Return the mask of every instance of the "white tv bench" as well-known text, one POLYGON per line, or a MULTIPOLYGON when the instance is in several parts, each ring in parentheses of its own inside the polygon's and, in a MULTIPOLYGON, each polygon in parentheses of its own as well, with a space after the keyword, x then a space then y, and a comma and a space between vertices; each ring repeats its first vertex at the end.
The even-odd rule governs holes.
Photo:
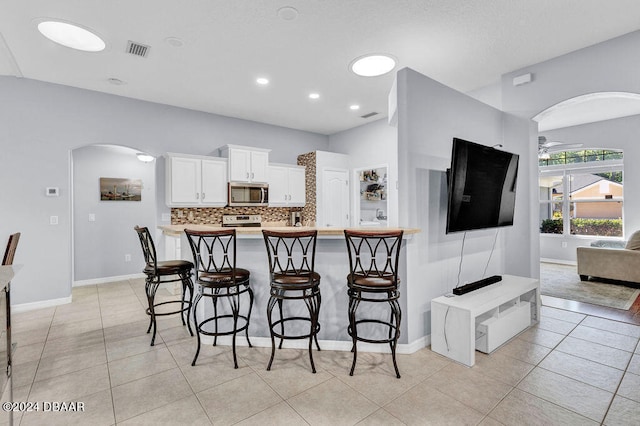
POLYGON ((539 280, 508 275, 502 275, 502 281, 460 296, 447 297, 443 296, 431 300, 431 347, 433 351, 468 366, 473 366, 475 362, 475 349, 488 354, 530 326, 538 322, 540 311, 540 295, 539 280))

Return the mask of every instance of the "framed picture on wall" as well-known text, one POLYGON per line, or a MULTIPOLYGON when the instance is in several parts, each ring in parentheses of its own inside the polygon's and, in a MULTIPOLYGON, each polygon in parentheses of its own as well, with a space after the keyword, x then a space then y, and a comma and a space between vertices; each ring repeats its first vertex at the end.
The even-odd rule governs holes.
POLYGON ((100 200, 105 201, 141 201, 142 179, 110 178, 100 177, 100 200))

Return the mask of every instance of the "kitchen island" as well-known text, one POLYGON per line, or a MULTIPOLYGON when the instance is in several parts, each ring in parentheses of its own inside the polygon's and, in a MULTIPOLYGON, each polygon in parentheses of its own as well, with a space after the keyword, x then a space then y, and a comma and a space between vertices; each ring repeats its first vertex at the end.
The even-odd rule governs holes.
MULTIPOLYGON (((266 308, 270 293, 268 258, 261 230, 287 231, 317 230, 318 234, 316 250, 315 271, 321 275, 321 295, 322 299, 319 321, 321 325, 319 336, 321 348, 331 350, 351 350, 351 339, 347 333, 348 319, 348 302, 346 278, 349 272, 349 262, 343 228, 323 228, 280 226, 264 226, 260 227, 236 227, 237 245, 237 267, 249 270, 251 274, 251 285, 255 296, 249 331, 252 345, 271 347, 266 314, 266 308)), ((400 302, 403 314, 398 352, 412 352, 420 348, 413 345, 409 349, 407 339, 407 324, 413 319, 405 314, 407 304, 405 286, 418 285, 420 283, 406 283, 407 266, 406 245, 421 230, 413 228, 404 230, 401 248, 399 269, 401 298, 400 302)), ((167 240, 174 240, 171 244, 167 241, 168 247, 172 244, 180 249, 174 252, 177 257, 187 260, 192 260, 192 254, 183 229, 204 230, 229 229, 210 225, 167 225, 159 226, 167 240)), ((388 306, 375 306, 380 304, 368 304, 368 314, 385 319, 389 316, 388 306)), ((389 351, 389 345, 376 345, 359 343, 358 348, 364 351, 389 351)), ((366 227, 347 229, 355 230, 381 232, 396 230, 401 228, 366 227)), ((306 348, 308 341, 285 341, 284 346, 306 348)), ((302 314, 306 312, 306 307, 302 304, 294 307, 302 314)), ((199 318, 207 313, 199 312, 199 318)), ((213 309, 210 305, 205 310, 213 309)), ((199 309, 205 305, 200 303, 199 309)))

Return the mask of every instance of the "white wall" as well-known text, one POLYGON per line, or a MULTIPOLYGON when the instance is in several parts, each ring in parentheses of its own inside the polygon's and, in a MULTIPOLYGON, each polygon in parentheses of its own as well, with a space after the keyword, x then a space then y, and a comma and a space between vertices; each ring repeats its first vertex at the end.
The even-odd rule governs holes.
MULTIPOLYGON (((504 111, 526 118, 531 118, 549 107, 566 100, 589 93, 614 91, 640 93, 640 80, 634 70, 640 69, 640 56, 636 54, 640 42, 640 30, 611 40, 505 74, 502 78, 502 106, 504 111), (512 78, 525 73, 533 73, 533 83, 515 87, 512 83, 512 78)), ((640 172, 633 162, 640 154, 637 139, 640 128, 640 118, 636 116, 543 132, 549 139, 567 142, 584 143, 584 147, 611 148, 623 149, 625 157, 624 230, 626 236, 640 228, 640 218, 635 212, 640 211, 640 172)), ((540 238, 542 257, 567 261, 575 261, 575 247, 590 244, 591 239, 579 237, 544 237, 540 238), (567 248, 562 248, 562 241, 567 242, 567 248)))
MULTIPOLYGON (((11 233, 21 231, 22 235, 14 263, 25 265, 12 282, 12 302, 16 304, 66 298, 71 294, 71 257, 70 150, 94 144, 110 144, 127 146, 159 156, 167 151, 206 155, 226 143, 272 148, 270 161, 295 164, 299 154, 329 147, 327 136, 220 116, 26 79, 0 76, 0 145, 2 152, 0 163, 0 199, 2 215, 0 222, 0 240, 5 241, 11 233), (60 187, 61 197, 45 197, 45 187, 55 186, 60 187), (52 214, 59 217, 59 225, 49 225, 49 218, 52 214)), ((160 158, 157 163, 156 218, 171 210, 164 205, 164 161, 160 158)))
POLYGON ((466 93, 469 96, 493 107, 497 109, 502 110, 502 81, 498 81, 490 85, 476 89, 466 93))
POLYGON ((155 227, 156 211, 155 162, 143 163, 137 159, 135 150, 118 146, 88 146, 72 150, 73 166, 73 219, 74 239, 74 282, 111 277, 139 274, 144 260, 137 235, 132 231, 135 225, 155 227), (143 185, 140 201, 101 201, 99 191, 99 181, 100 177, 140 179, 143 185), (131 262, 125 262, 125 254, 131 255, 131 262), (95 221, 89 221, 89 214, 95 215, 95 221))
MULTIPOLYGON (((388 191, 387 195, 389 226, 398 226, 399 221, 398 204, 398 193, 396 185, 398 178, 398 152, 397 129, 389 125, 386 119, 382 119, 352 129, 331 135, 329 141, 329 146, 331 150, 349 155, 349 166, 351 170, 376 167, 382 165, 388 165, 388 191)), ((354 201, 352 197, 352 217, 355 217, 354 210, 354 201)), ((353 174, 351 175, 352 185, 357 184, 353 182, 353 174)), ((351 193, 354 193, 353 186, 351 193)))
POLYGON ((531 118, 551 106, 568 99, 589 93, 615 91, 640 93, 640 82, 635 71, 640 69, 640 55, 637 55, 637 49, 640 44, 640 30, 553 59, 513 71, 502 76, 502 106, 504 111, 531 118), (533 73, 533 79, 531 83, 520 86, 513 86, 513 78, 524 73, 533 73))
MULTIPOLYGON (((503 150, 520 154, 520 161, 514 227, 500 228, 496 247, 485 275, 510 273, 516 275, 533 276, 532 264, 538 253, 532 253, 533 244, 531 234, 532 219, 529 208, 533 169, 528 163, 538 161, 531 158, 531 144, 536 135, 531 121, 511 116, 437 82, 410 69, 402 69, 397 74, 398 149, 400 226, 421 228, 422 232, 407 243, 407 277, 403 286, 407 293, 407 318, 423 318, 408 325, 408 341, 412 342, 430 333, 430 300, 451 291, 458 281, 458 271, 463 234, 446 235, 446 168, 450 166, 453 136, 487 145, 504 144, 503 150)), ((496 229, 467 232, 460 283, 481 279, 490 255, 496 229)))

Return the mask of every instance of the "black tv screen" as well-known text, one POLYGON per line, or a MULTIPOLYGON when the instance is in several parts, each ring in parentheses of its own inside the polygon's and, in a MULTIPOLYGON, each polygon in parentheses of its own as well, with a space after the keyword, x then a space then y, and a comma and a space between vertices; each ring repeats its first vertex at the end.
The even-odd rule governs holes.
POLYGON ((519 155, 460 139, 454 138, 453 143, 451 167, 448 173, 448 200, 446 233, 449 233, 513 225, 518 164, 519 155))

